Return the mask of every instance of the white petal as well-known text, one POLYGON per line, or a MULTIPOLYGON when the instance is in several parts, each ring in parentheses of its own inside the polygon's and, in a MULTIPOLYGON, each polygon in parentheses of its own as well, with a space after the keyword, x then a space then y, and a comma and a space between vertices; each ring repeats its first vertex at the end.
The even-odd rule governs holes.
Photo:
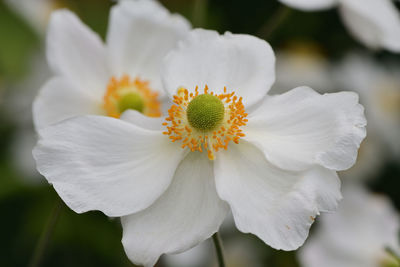
POLYGON ((205 85, 207 84, 213 92, 222 93, 225 85, 229 91, 235 91, 237 95, 243 97, 243 102, 246 106, 253 104, 259 100, 267 93, 275 79, 275 56, 269 44, 265 41, 249 35, 232 34, 228 32, 223 35, 219 35, 216 31, 203 30, 197 29, 192 31, 185 40, 179 44, 179 48, 168 54, 164 62, 162 72, 162 76, 165 87, 170 96, 174 95, 179 87, 186 87, 190 92, 194 90, 197 85, 202 92, 205 85))
POLYGON ((179 253, 191 248, 208 238, 218 230, 229 209, 227 204, 219 199, 216 192, 212 164, 204 154, 192 152, 188 154, 178 167, 173 180, 167 191, 152 206, 145 210, 133 215, 122 217, 123 233, 123 237, 122 241, 126 252, 131 261, 137 264, 147 266, 153 266, 162 253, 179 253))
POLYGON ((73 84, 64 78, 56 77, 47 82, 40 90, 33 104, 33 116, 36 129, 40 129, 49 125, 74 116, 79 115, 102 114, 103 112, 101 105, 97 99, 81 88, 77 87, 73 84))
POLYGON ((227 151, 221 151, 215 161, 215 171, 217 190, 219 196, 230 204, 236 225, 239 230, 246 233, 250 232, 256 235, 269 245, 275 249, 292 250, 297 249, 305 240, 316 215, 321 211, 331 211, 335 209, 340 198, 340 182, 335 172, 319 167, 303 172, 290 172, 279 169, 270 164, 259 150, 252 145, 244 141, 237 145, 230 146, 227 151))
POLYGON ((394 4, 391 0, 363 0, 361 4, 359 0, 341 0, 340 13, 349 30, 353 35, 356 38, 367 46, 373 49, 377 49, 384 48, 394 52, 400 52, 400 16, 399 12, 394 4))
POLYGON ((112 10, 110 16, 110 24, 107 36, 108 54, 113 73, 117 75, 129 74, 133 77, 139 77, 150 81, 150 84, 154 90, 162 91, 159 69, 163 58, 172 48, 176 46, 176 43, 186 35, 190 28, 189 22, 181 16, 176 14, 171 15, 167 9, 160 5, 157 1, 139 0, 133 1, 120 1, 112 10))
POLYGON ((176 169, 183 156, 184 150, 172 142, 159 132, 144 129, 118 119, 100 116, 83 116, 64 121, 40 131, 40 139, 34 151, 34 156, 39 172, 46 177, 69 207, 79 213, 91 210, 99 210, 110 216, 121 216, 130 214, 144 209, 151 205, 166 189, 169 185, 176 169))
POLYGON ((293 8, 302 10, 307 11, 319 10, 326 9, 330 8, 337 4, 339 0, 281 0, 279 1, 287 5, 293 8))
POLYGON ((284 169, 293 170, 303 170, 318 164, 333 170, 343 170, 351 167, 355 162, 357 155, 357 151, 361 142, 366 137, 364 110, 358 102, 358 94, 351 92, 345 92, 321 95, 307 87, 298 87, 284 94, 265 98, 261 106, 248 117, 248 123, 245 130, 245 139, 257 145, 263 151, 270 162, 284 169))
POLYGON ((139 127, 150 130, 162 131, 166 127, 161 124, 166 121, 164 117, 156 117, 158 118, 150 117, 146 116, 139 112, 135 110, 127 110, 121 115, 120 119, 131 123, 139 127))
POLYGON ((66 77, 78 86, 84 88, 88 93, 98 97, 103 95, 106 88, 109 77, 109 73, 106 66, 105 55, 105 51, 100 37, 80 21, 76 15, 66 10, 60 10, 52 13, 49 25, 47 40, 47 58, 51 67, 56 73, 66 77))

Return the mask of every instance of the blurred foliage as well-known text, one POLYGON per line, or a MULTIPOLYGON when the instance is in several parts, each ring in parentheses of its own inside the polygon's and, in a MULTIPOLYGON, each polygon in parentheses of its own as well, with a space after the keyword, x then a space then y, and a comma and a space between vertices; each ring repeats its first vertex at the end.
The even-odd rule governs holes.
POLYGON ((39 38, 34 33, 32 28, 23 20, 8 8, 3 1, 0 1, 0 34, 1 38, 0 45, 0 81, 5 78, 15 79, 23 74, 26 70, 25 66, 26 66, 30 55, 38 44, 39 38))
MULTIPOLYGON (((0 0, 0 209, 2 213, 0 224, 0 234, 2 241, 0 247, 0 266, 27 266, 45 224, 58 197, 52 188, 44 182, 34 186, 30 185, 13 166, 10 159, 11 149, 10 145, 17 128, 12 119, 6 115, 2 101, 2 86, 23 78, 27 71, 27 66, 32 54, 39 50, 44 39, 31 26, 0 0)), ((125 256, 121 241, 121 227, 118 219, 110 219, 97 211, 79 215, 64 207, 41 266, 133 266, 125 256)), ((255 0, 213 0, 208 2, 196 0, 161 0, 172 12, 179 12, 194 22, 194 26, 215 29, 221 32, 227 31, 259 35, 260 31, 281 6, 277 1, 255 0)), ((323 49, 323 53, 332 60, 337 60, 350 49, 367 50, 351 38, 341 22, 335 9, 329 11, 309 13, 292 10, 290 15, 268 39, 275 49, 284 48, 294 41, 308 41, 319 44, 323 49)), ((114 3, 108 0, 62 0, 61 5, 69 8, 78 14, 83 21, 104 38, 106 34, 109 9, 114 3)), ((390 196, 400 210, 400 168, 396 162, 390 162, 370 185, 373 190, 390 196)), ((253 242, 267 267, 284 267, 297 266, 295 253, 272 250, 256 237, 248 235, 242 235, 253 242)), ((384 52, 375 53, 376 58, 388 58, 400 63, 400 56, 384 52)), ((32 174, 41 180, 38 174, 32 174)))

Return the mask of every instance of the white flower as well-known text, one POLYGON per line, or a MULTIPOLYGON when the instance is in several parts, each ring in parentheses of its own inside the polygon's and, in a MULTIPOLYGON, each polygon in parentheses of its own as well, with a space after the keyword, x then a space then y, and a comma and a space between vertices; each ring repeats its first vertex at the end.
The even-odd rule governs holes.
POLYGON ((160 104, 157 98, 157 94, 162 93, 159 71, 160 63, 165 55, 188 31, 190 27, 187 21, 183 17, 176 15, 170 15, 167 10, 154 1, 140 0, 125 0, 118 3, 111 11, 106 45, 104 45, 98 35, 93 32, 86 26, 71 12, 64 10, 54 12, 51 16, 47 38, 47 57, 51 68, 55 72, 55 76, 44 85, 34 103, 34 119, 35 125, 38 129, 67 118, 78 115, 91 114, 106 115, 117 117, 126 109, 133 108, 139 110, 149 116, 160 116, 160 104))
POLYGON ((361 42, 371 49, 386 49, 395 52, 400 52, 400 14, 392 0, 306 0, 279 0, 283 3, 291 7, 306 11, 320 10, 337 6, 343 21, 352 35, 361 42))
POLYGON ((293 250, 303 243, 317 214, 335 209, 340 195, 340 182, 335 171, 348 168, 354 163, 359 145, 365 135, 365 119, 357 94, 349 92, 321 95, 306 87, 300 87, 278 96, 266 96, 274 80, 274 55, 270 46, 264 41, 251 36, 227 33, 222 36, 213 31, 194 30, 178 47, 167 55, 161 73, 167 94, 174 100, 166 119, 146 117, 135 111, 126 111, 119 120, 103 116, 83 116, 67 120, 40 131, 40 139, 34 153, 39 171, 47 178, 70 208, 77 212, 100 210, 110 216, 122 216, 123 242, 128 257, 135 263, 151 266, 161 254, 182 252, 205 240, 218 230, 228 211, 232 211, 237 228, 243 232, 254 234, 276 249, 293 250))
POLYGON ((370 194, 360 187, 352 186, 344 187, 343 194, 344 198, 339 207, 337 212, 333 214, 325 214, 321 216, 317 231, 311 236, 300 251, 299 256, 304 267, 375 267, 396 266, 395 261, 385 251, 385 247, 390 247, 399 253, 400 251, 397 239, 397 234, 400 226, 399 222, 400 218, 388 200, 382 196, 375 196, 370 194))
POLYGON ((285 92, 299 85, 307 85, 318 91, 323 90, 332 90, 332 85, 333 85, 330 73, 330 64, 320 51, 319 47, 311 43, 292 43, 288 49, 280 50, 276 56, 276 81, 270 93, 280 93, 285 92))

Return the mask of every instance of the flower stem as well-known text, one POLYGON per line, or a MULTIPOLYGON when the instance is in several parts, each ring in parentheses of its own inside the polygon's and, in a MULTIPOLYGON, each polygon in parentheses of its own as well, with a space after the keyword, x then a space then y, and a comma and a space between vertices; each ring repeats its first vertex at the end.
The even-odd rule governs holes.
POLYGON ((50 241, 52 233, 53 233, 59 217, 62 210, 63 204, 63 203, 60 198, 57 197, 56 203, 55 204, 49 217, 37 244, 29 265, 31 267, 35 267, 39 266, 45 253, 47 247, 50 241))
POLYGON ((223 250, 222 241, 218 232, 216 232, 212 237, 215 247, 218 261, 219 267, 226 267, 223 253, 223 250))
POLYGON ((206 26, 207 18, 208 0, 195 0, 194 3, 193 8, 193 12, 192 21, 194 26, 197 27, 204 27, 206 26))
POLYGON ((258 32, 258 36, 266 40, 269 39, 276 29, 288 18, 292 11, 291 9, 285 6, 281 5, 278 10, 274 13, 272 17, 264 23, 258 32))
POLYGON ((396 260, 399 265, 400 263, 400 255, 396 254, 398 253, 396 252, 391 248, 390 247, 386 247, 385 249, 387 253, 388 253, 396 260))

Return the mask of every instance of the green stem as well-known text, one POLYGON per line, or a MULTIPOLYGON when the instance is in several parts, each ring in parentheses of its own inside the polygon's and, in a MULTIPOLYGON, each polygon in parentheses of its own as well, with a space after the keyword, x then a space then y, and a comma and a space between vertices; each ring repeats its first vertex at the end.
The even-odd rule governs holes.
POLYGON ((215 247, 218 261, 219 267, 226 267, 223 253, 223 250, 222 241, 218 232, 216 232, 212 237, 215 247))
POLYGON ((386 247, 385 249, 387 253, 388 253, 396 260, 399 265, 400 263, 400 255, 396 254, 398 253, 396 252, 391 248, 390 247, 386 247))
POLYGON ((206 23, 207 17, 208 0, 194 0, 193 9, 192 21, 194 26, 197 27, 202 27, 204 28, 206 23))
POLYGON ((63 203, 60 198, 57 198, 56 202, 49 217, 37 244, 29 265, 31 267, 38 267, 40 264, 42 260, 45 253, 47 247, 50 241, 52 233, 53 233, 59 217, 62 210, 63 204, 63 203))
POLYGON ((281 5, 276 13, 268 20, 264 23, 258 32, 258 36, 266 40, 268 40, 279 26, 288 18, 292 11, 291 9, 285 6, 281 5))

